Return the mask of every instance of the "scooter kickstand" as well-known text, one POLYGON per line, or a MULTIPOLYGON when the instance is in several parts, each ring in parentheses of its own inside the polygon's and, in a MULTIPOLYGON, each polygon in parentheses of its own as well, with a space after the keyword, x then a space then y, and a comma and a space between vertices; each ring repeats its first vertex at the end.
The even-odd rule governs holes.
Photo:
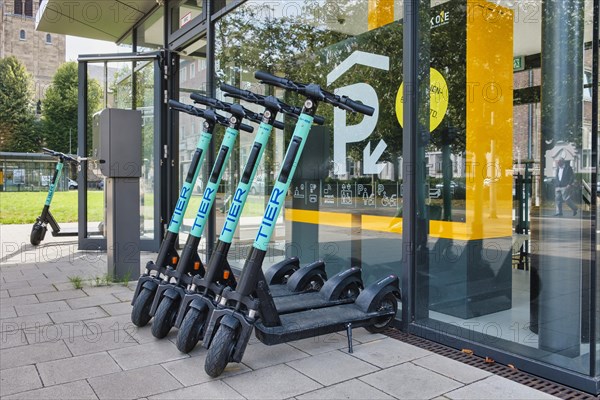
POLYGON ((352 333, 352 323, 348 323, 346 326, 346 330, 348 339, 348 351, 351 355, 353 352, 352 333))

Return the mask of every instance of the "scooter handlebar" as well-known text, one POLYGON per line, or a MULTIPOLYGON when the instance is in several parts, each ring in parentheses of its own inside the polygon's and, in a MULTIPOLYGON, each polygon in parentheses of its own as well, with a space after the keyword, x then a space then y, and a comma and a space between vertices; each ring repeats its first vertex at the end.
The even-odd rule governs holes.
POLYGON ((169 107, 173 109, 178 111, 187 113, 196 116, 201 117, 205 116, 203 110, 197 108, 192 106, 192 105, 185 104, 175 100, 171 99, 168 102, 169 107))
POLYGON ((202 104, 206 106, 213 107, 217 109, 228 111, 226 107, 224 107, 224 103, 221 102, 213 98, 201 95, 197 93, 191 93, 190 98, 196 103, 202 104))
POLYGON ((269 73, 262 71, 255 71, 255 77, 264 83, 273 85, 298 92, 308 97, 327 102, 328 103, 351 112, 357 112, 371 116, 374 112, 374 108, 357 102, 345 96, 339 96, 324 90, 319 85, 313 84, 308 84, 298 83, 288 79, 275 76, 269 73))
POLYGON ((71 157, 73 156, 64 153, 55 151, 47 148, 42 148, 43 152, 50 155, 63 158, 71 162, 78 163, 79 163, 79 158, 71 157))

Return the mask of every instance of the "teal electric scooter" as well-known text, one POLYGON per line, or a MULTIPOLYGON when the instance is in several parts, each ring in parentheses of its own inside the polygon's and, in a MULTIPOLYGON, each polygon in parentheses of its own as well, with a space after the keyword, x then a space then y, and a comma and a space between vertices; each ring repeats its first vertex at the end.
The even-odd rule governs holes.
MULTIPOLYGON (((216 125, 229 126, 229 120, 223 116, 210 109, 202 110, 190 105, 184 104, 174 100, 169 100, 169 106, 174 110, 205 119, 202 128, 202 132, 200 136, 171 218, 165 237, 162 241, 156 261, 149 261, 143 274, 138 280, 135 292, 131 303, 133 307, 131 317, 132 322, 139 327, 145 326, 150 320, 152 316, 150 312, 154 296, 167 268, 173 268, 178 264, 179 256, 175 247, 177 239, 189 201, 205 155, 209 148, 216 125)), ((244 124, 240 124, 239 129, 252 133, 253 128, 244 124)), ((193 262, 200 262, 198 255, 193 257, 193 262)))
POLYGON ((339 96, 324 90, 318 85, 299 83, 259 71, 254 76, 263 83, 274 85, 304 95, 306 99, 281 167, 253 245, 247 258, 239 280, 235 289, 225 288, 221 295, 218 307, 212 314, 202 342, 209 349, 205 361, 205 371, 212 377, 219 376, 230 361, 241 362, 251 334, 254 329, 258 339, 268 345, 292 341, 347 329, 351 333, 351 328, 363 326, 372 331, 381 331, 391 324, 397 311, 397 300, 400 296, 398 277, 392 274, 363 289, 354 302, 322 308, 297 311, 280 315, 262 272, 262 264, 281 209, 313 123, 318 104, 324 102, 347 111, 373 115, 374 108, 356 102, 345 96, 339 96))
MULTIPOLYGON (((227 103, 203 96, 192 94, 191 98, 198 103, 225 111, 230 114, 229 123, 207 183, 196 217, 176 268, 168 267, 165 272, 163 281, 156 288, 149 314, 155 318, 152 324, 152 334, 159 339, 166 336, 174 324, 180 300, 184 297, 184 290, 191 282, 192 276, 197 274, 204 275, 204 271, 198 256, 198 247, 219 187, 221 179, 238 136, 240 126, 244 118, 259 123, 263 116, 244 108, 240 105, 227 103)), ((234 280, 233 274, 228 267, 229 274, 225 279, 226 284, 231 284, 234 280)))
POLYGON ((32 227, 30 235, 30 243, 36 247, 44 240, 48 224, 52 229, 52 236, 58 237, 67 236, 78 236, 78 231, 62 231, 58 223, 55 219, 50 211, 50 206, 64 167, 66 161, 67 162, 75 165, 79 165, 79 160, 73 156, 45 148, 43 148, 44 153, 57 157, 58 159, 53 176, 50 182, 47 196, 41 213, 32 227))
MULTIPOLYGON (((195 275, 180 306, 175 324, 179 329, 177 340, 177 348, 183 352, 190 352, 202 338, 204 329, 218 303, 221 294, 225 287, 221 281, 222 274, 229 274, 227 259, 232 240, 261 158, 269 138, 276 116, 280 112, 297 119, 301 112, 300 108, 289 106, 273 96, 263 96, 224 84, 220 88, 226 95, 264 106, 263 118, 236 191, 232 205, 226 219, 214 252, 207 265, 206 276, 195 275)), ((291 276, 285 261, 269 268, 266 272, 266 280, 280 311, 284 312, 309 307, 317 308, 345 302, 355 298, 363 286, 359 268, 353 268, 336 275, 326 282, 325 265, 321 260, 295 270, 291 276), (327 293, 329 288, 336 293, 332 297, 317 293, 322 289, 327 293)), ((324 123, 324 118, 316 116, 314 121, 318 124, 324 123)))

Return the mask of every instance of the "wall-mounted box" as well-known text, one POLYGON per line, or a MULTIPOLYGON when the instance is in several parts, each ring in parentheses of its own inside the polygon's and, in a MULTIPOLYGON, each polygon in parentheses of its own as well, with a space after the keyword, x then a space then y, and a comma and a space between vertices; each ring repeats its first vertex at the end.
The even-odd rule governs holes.
POLYGON ((128 110, 107 108, 102 110, 94 115, 92 132, 93 138, 93 145, 92 158, 99 163, 102 174, 107 177, 141 177, 142 167, 142 116, 140 110, 128 110))

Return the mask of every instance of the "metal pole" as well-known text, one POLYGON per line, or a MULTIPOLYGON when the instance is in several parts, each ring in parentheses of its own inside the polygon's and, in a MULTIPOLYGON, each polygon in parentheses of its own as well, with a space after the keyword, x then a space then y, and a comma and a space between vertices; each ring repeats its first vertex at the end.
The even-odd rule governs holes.
MULTIPOLYGON (((215 23, 212 19, 212 14, 214 2, 213 0, 206 0, 207 19, 206 38, 207 43, 206 46, 206 95, 209 97, 214 97, 216 93, 214 78, 215 72, 215 23)), ((206 245, 207 259, 211 257, 216 236, 216 218, 215 207, 212 207, 209 216, 207 227, 206 245)), ((211 141, 211 143, 207 157, 207 165, 213 165, 215 161, 215 152, 214 141, 211 141)))

